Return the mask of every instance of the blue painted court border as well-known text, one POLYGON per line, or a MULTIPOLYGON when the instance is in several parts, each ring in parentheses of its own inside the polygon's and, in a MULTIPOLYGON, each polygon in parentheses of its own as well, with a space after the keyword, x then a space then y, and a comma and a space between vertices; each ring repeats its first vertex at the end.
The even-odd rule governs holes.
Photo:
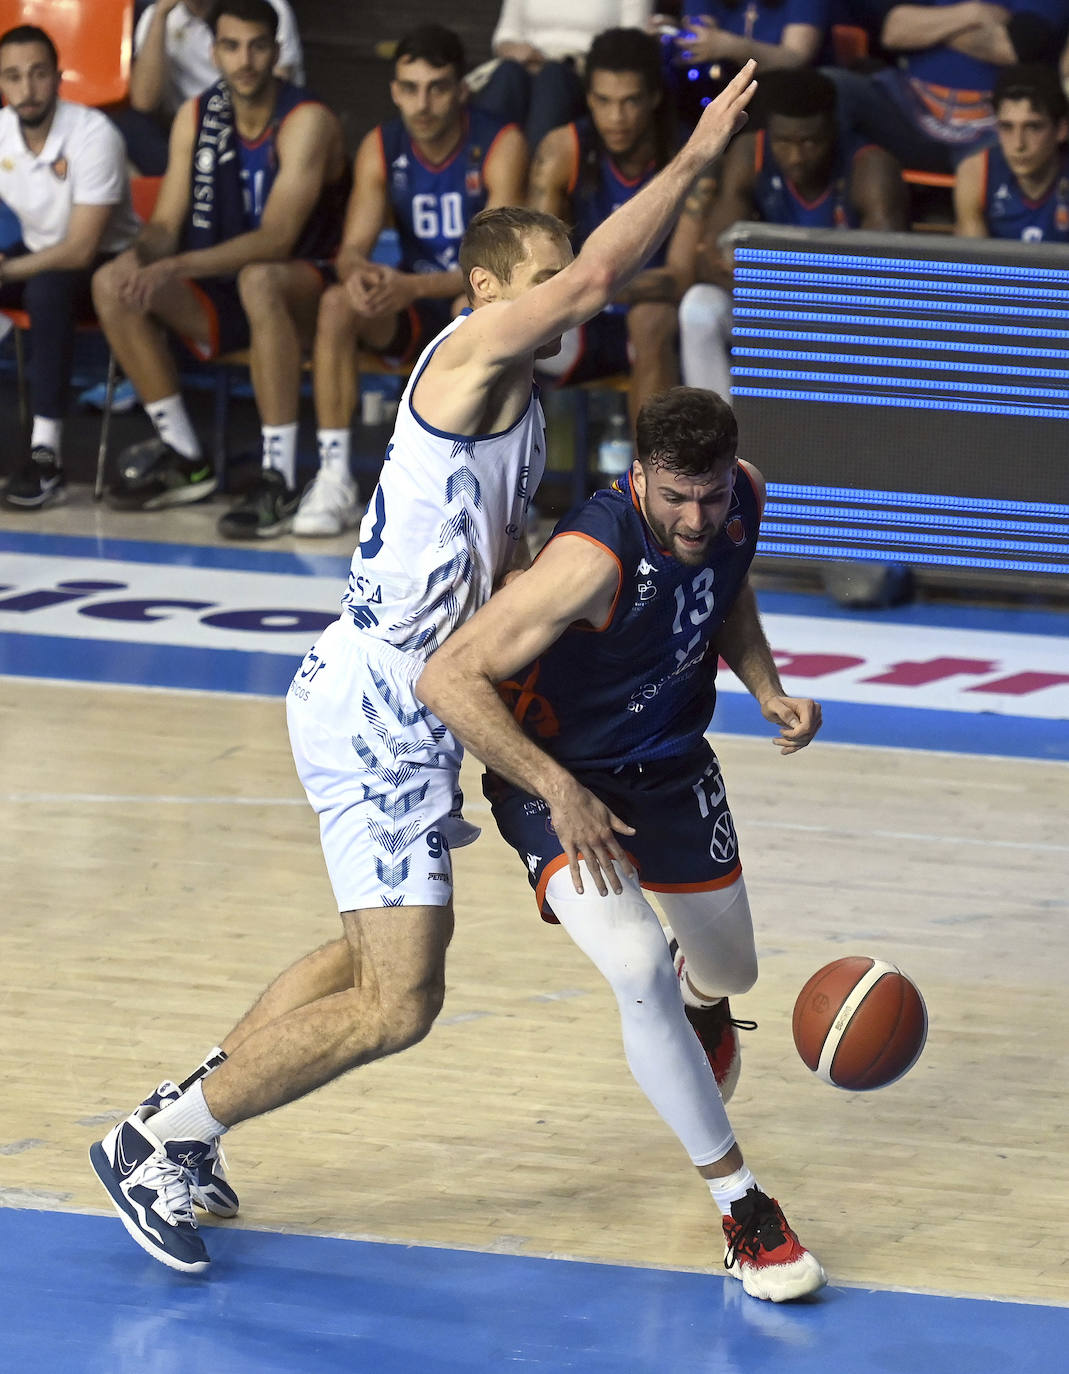
POLYGON ((746 1298, 735 1280, 707 1274, 214 1228, 205 1233, 213 1258, 212 1271, 196 1279, 175 1274, 141 1254, 112 1217, 0 1208, 0 1289, 5 1367, 23 1374, 114 1374, 119 1371, 160 1374, 212 1369, 213 1374, 330 1374, 357 1370, 383 1374, 492 1374, 513 1367, 606 1374, 760 1374, 868 1373, 1021 1374, 1062 1367, 1069 1340, 1069 1308, 834 1287, 803 1303, 775 1306, 746 1298))
MULTIPOLYGON (((338 578, 340 596, 349 571, 349 558, 342 555, 239 547, 220 547, 85 536, 44 534, 32 531, 0 530, 0 552, 79 558, 93 558, 160 565, 193 566, 225 570, 338 578)), ((841 607, 825 594, 763 590, 759 593, 762 612, 901 625, 980 630, 1065 637, 1069 630, 1069 614, 1038 599, 1037 606, 1008 609, 959 601, 948 603, 921 602, 882 610, 857 610, 841 607)))

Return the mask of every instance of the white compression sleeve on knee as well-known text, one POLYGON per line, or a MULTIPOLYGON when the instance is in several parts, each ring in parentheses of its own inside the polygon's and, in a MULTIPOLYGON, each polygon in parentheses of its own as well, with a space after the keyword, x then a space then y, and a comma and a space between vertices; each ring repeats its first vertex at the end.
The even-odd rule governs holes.
POLYGON ((703 283, 691 287, 684 295, 679 311, 680 349, 682 374, 685 385, 712 390, 729 401, 731 384, 728 348, 730 344, 732 325, 732 296, 720 286, 703 283))
POLYGON ((661 924, 633 878, 623 880, 623 894, 600 897, 584 864, 584 895, 575 893, 567 868, 552 875, 547 886, 547 900, 566 931, 610 983, 619 1007, 625 1052, 631 1072, 653 1106, 677 1136, 695 1165, 710 1164, 724 1157, 735 1141, 709 1062, 686 1018, 661 924))
POLYGON ((658 893, 657 897, 686 961, 686 971, 694 987, 710 998, 733 995, 748 991, 756 981, 758 970, 751 915, 744 880, 741 876, 728 887, 711 891, 658 893))

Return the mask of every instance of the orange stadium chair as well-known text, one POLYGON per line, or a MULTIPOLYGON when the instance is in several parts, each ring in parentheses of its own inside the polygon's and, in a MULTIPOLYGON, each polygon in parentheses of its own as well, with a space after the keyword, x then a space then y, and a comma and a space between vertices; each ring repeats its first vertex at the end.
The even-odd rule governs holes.
POLYGON ((0 33, 20 24, 34 24, 47 32, 56 46, 63 75, 61 94, 64 99, 96 107, 117 104, 128 96, 135 0, 0 0, 0 33))

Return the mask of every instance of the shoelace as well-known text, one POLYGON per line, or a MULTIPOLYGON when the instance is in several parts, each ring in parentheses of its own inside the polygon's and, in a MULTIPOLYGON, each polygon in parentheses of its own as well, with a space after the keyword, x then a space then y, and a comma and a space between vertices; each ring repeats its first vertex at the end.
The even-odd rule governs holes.
POLYGON ((146 1163, 142 1180, 145 1186, 158 1192, 160 1204, 159 1208, 165 1219, 177 1225, 188 1225, 196 1229, 196 1224, 190 1192, 190 1172, 166 1158, 154 1162, 150 1161, 146 1163))
POLYGON ((729 1269, 734 1265, 739 1254, 749 1259, 754 1259, 762 1247, 769 1251, 775 1249, 786 1242, 786 1236, 777 1207, 770 1201, 753 1211, 745 1221, 738 1224, 740 1229, 729 1243, 724 1260, 724 1268, 729 1269))

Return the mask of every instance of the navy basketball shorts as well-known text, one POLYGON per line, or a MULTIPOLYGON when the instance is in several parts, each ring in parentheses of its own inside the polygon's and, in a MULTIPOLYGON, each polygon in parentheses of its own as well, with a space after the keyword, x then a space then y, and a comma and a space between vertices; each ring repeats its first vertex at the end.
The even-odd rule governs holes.
MULTIPOLYGON (((636 831, 633 836, 617 836, 621 846, 631 859, 643 888, 652 892, 702 892, 729 886, 742 874, 737 839, 718 760, 705 739, 689 754, 642 764, 627 764, 615 770, 573 770, 579 781, 636 831)), ((556 921, 545 897, 549 878, 568 864, 553 827, 547 803, 487 773, 482 785, 501 835, 524 862, 543 920, 556 921)))

